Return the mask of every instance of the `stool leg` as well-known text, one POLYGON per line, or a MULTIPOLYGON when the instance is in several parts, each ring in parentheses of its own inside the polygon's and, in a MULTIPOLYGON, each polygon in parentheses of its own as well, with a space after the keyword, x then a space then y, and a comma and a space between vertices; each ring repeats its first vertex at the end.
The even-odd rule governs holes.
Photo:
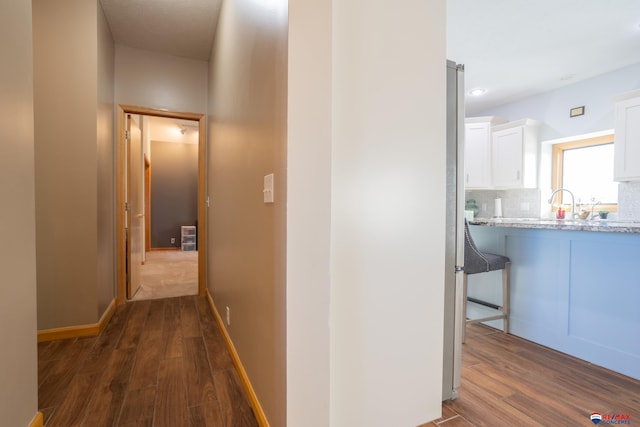
POLYGON ((503 325, 503 329, 505 333, 509 333, 509 322, 510 300, 510 267, 511 263, 507 262, 502 272, 502 283, 503 305, 502 309, 504 316, 503 325))
POLYGON ((462 343, 466 342, 465 341, 466 335, 467 313, 467 274, 463 272, 463 303, 462 314, 463 318, 462 320, 463 324, 462 325, 462 343))

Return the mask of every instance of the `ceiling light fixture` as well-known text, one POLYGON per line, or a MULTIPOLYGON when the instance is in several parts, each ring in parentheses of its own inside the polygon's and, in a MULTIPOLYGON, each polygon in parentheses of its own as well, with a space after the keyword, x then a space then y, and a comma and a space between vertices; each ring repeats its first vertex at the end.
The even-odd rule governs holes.
POLYGON ((469 95, 474 96, 479 96, 484 94, 488 91, 485 89, 481 88, 477 88, 470 91, 469 90, 469 95))

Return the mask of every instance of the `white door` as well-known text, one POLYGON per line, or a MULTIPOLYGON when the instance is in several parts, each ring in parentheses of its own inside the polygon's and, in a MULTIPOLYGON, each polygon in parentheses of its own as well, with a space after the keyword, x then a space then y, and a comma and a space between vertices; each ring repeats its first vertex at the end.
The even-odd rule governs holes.
POLYGON ((126 199, 128 208, 127 219, 127 298, 132 298, 141 285, 140 270, 143 259, 144 244, 143 240, 144 220, 143 185, 143 164, 141 131, 139 126, 131 116, 127 114, 127 184, 126 199))

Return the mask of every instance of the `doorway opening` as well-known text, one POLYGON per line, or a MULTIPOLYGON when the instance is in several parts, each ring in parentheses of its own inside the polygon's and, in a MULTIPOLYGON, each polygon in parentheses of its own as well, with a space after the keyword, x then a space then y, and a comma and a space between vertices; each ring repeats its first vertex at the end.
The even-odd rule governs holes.
POLYGON ((173 271, 194 268, 193 278, 198 283, 190 293, 205 294, 205 195, 205 117, 201 114, 173 112, 142 107, 119 105, 117 109, 116 165, 117 297, 118 304, 133 299, 153 298, 153 292, 140 288, 141 278, 146 276, 146 280, 153 281, 155 276, 161 278, 173 271), (168 172, 194 168, 180 165, 180 159, 195 163, 196 170, 187 173, 189 182, 197 179, 197 186, 190 185, 183 189, 187 207, 162 199, 162 191, 155 191, 152 182, 153 171, 152 144, 157 147, 156 163, 159 167, 163 158, 168 172), (190 142, 189 146, 168 141, 170 136, 151 138, 153 126, 166 132, 173 131, 184 142, 190 142), (159 204, 154 222, 154 193, 159 204), (196 206, 191 206, 194 199, 196 206))

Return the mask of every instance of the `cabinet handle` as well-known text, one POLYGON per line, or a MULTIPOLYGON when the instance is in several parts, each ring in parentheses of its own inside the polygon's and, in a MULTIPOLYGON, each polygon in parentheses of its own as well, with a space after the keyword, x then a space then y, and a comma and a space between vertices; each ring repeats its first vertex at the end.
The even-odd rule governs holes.
POLYGON ((469 175, 467 172, 466 177, 466 179, 465 180, 468 185, 469 181, 469 175))
POLYGON ((517 172, 517 180, 520 180, 521 178, 521 173, 519 169, 517 172))

